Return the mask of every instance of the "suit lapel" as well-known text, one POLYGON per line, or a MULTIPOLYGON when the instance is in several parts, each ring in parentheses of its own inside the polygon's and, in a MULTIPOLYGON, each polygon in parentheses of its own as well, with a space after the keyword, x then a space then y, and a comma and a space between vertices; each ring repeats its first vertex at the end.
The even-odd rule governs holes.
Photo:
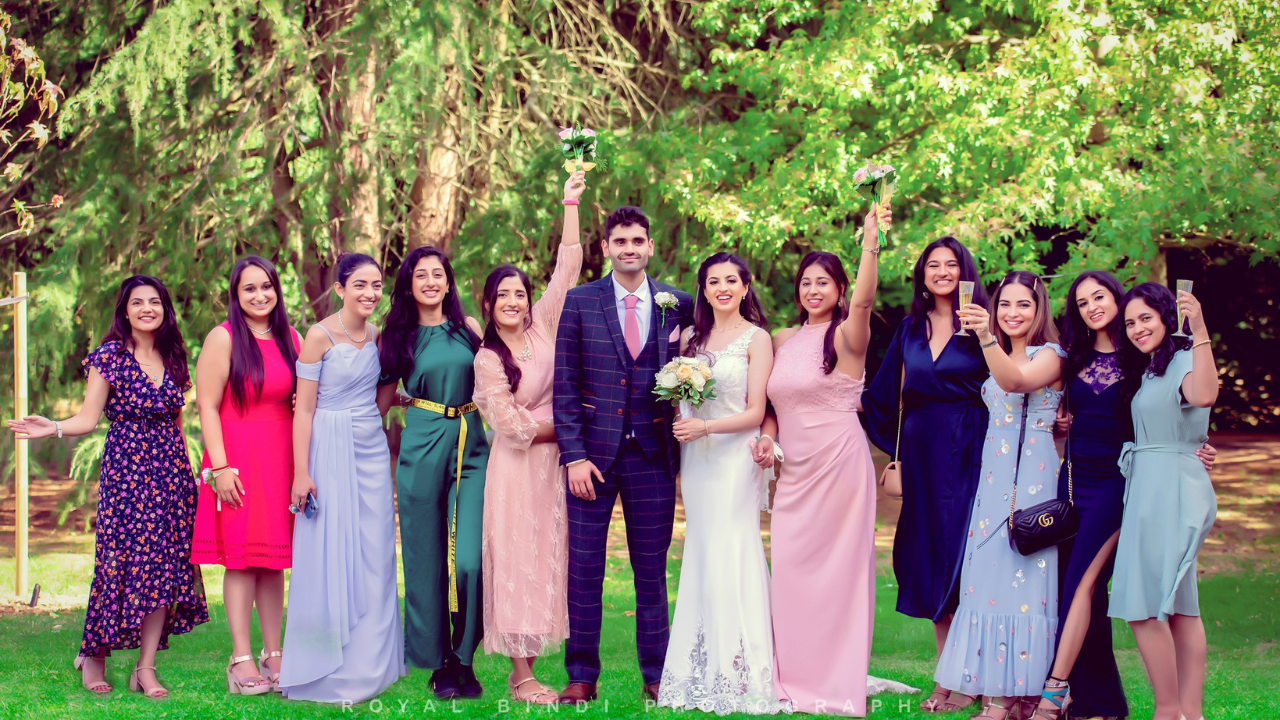
POLYGON ((601 308, 620 360, 626 365, 631 362, 630 356, 621 327, 614 290, 612 275, 611 273, 601 282, 600 297, 601 308))
POLYGON ((651 300, 651 327, 655 328, 658 346, 658 364, 660 368, 665 366, 669 356, 669 334, 665 327, 664 314, 658 306, 656 299, 658 292, 657 284, 652 279, 647 277, 651 300))

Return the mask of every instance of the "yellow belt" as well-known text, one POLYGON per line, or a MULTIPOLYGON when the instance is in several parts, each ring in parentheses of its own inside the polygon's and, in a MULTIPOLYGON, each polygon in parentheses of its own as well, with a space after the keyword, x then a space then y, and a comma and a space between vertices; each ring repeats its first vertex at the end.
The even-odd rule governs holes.
POLYGON ((467 436, 467 423, 465 415, 479 409, 473 401, 460 406, 449 406, 428 400, 413 398, 410 403, 415 407, 440 414, 450 419, 457 417, 460 421, 460 427, 457 452, 456 469, 457 486, 449 536, 448 553, 448 569, 449 579, 448 596, 450 612, 458 612, 456 560, 456 540, 458 503, 461 492, 461 476, 467 436))

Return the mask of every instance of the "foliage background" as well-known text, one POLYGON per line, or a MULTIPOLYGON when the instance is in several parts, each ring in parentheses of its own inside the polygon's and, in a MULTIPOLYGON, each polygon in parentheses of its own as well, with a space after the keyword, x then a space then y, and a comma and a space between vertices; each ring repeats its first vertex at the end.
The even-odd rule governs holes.
MULTIPOLYGON (((1279 190, 1280 2, 1256 0, 1116 0, 784 1, 778 0, 458 0, 451 2, 371 0, 29 0, 2 5, 67 97, 54 137, 41 152, 30 141, 15 148, 22 176, 0 183, 0 203, 63 194, 65 206, 36 210, 34 228, 0 240, 0 267, 31 274, 34 412, 65 412, 79 402, 79 361, 106 328, 118 281, 131 272, 159 275, 173 290, 191 351, 225 312, 226 275, 237 256, 257 252, 281 265, 291 315, 300 327, 327 311, 329 270, 340 251, 377 254, 390 275, 408 249, 428 242, 448 249, 472 298, 493 265, 513 261, 545 280, 559 231, 557 128, 574 122, 599 129, 608 171, 591 175, 583 239, 597 241, 610 208, 638 203, 652 215, 662 278, 688 287, 701 257, 725 247, 748 258, 775 323, 792 322, 791 280, 801 255, 814 247, 852 255, 862 203, 844 180, 869 157, 902 169, 890 248, 881 256, 883 293, 874 348, 882 349, 907 300, 910 266, 926 242, 949 233, 973 248, 988 284, 1015 268, 1047 273, 1059 313, 1072 274, 1085 268, 1112 268, 1126 281, 1193 279, 1206 305, 1226 388, 1213 415, 1217 429, 1274 429, 1280 417, 1276 388, 1279 190)), ((608 271, 593 248, 583 280, 608 271)))

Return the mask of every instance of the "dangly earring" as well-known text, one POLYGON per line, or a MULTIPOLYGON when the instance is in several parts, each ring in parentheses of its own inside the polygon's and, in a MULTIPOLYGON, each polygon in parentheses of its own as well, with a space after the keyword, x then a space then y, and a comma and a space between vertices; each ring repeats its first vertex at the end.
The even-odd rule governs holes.
POLYGON ((929 293, 927 290, 923 291, 922 292, 922 297, 927 299, 929 297, 929 293))

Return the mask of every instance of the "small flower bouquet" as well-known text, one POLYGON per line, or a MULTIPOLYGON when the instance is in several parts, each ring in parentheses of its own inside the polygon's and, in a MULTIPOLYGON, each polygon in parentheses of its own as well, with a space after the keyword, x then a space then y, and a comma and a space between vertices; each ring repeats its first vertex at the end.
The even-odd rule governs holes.
POLYGON ((678 306, 678 300, 672 292, 658 292, 654 297, 654 301, 661 310, 661 322, 665 325, 665 312, 669 310, 675 310, 678 306))
MULTIPOLYGON (((889 203, 896 189, 896 169, 890 165, 881 165, 868 161, 865 167, 860 168, 855 172, 853 177, 855 189, 864 197, 870 199, 874 204, 873 212, 879 207, 889 203)), ((886 245, 886 236, 884 231, 881 227, 878 231, 878 241, 881 246, 886 245)))
POLYGON ((569 174, 579 170, 588 171, 596 167, 597 163, 596 151, 597 147, 597 139, 596 132, 589 128, 575 128, 562 127, 559 137, 561 141, 561 151, 565 159, 564 168, 569 174))
POLYGON ((681 418, 692 418, 692 408, 699 407, 705 402, 716 397, 713 388, 715 382, 711 368, 705 363, 696 358, 677 357, 672 360, 655 376, 656 384, 653 392, 660 398, 678 405, 681 418))

